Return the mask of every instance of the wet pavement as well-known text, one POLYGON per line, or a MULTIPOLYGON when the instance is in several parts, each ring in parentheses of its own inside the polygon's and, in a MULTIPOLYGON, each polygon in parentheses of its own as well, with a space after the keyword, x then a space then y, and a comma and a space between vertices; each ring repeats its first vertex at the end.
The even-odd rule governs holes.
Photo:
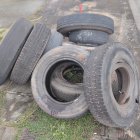
MULTIPOLYGON (((12 24, 15 20, 21 16, 26 17, 29 19, 34 19, 31 17, 37 17, 35 18, 39 21, 40 20, 45 21, 48 26, 54 28, 55 28, 57 19, 63 15, 67 15, 73 13, 79 13, 79 4, 82 2, 79 0, 53 0, 45 2, 46 1, 40 0, 27 0, 23 1, 13 0, 1 0, 0 9, 0 27, 6 27, 12 24)), ((92 0, 81 3, 83 4, 83 12, 96 13, 97 13, 109 16, 113 18, 115 23, 115 32, 111 37, 114 41, 121 42, 123 43, 132 50, 133 50, 137 60, 138 65, 140 71, 140 50, 139 33, 136 27, 136 25, 129 4, 127 0, 118 0, 114 1, 106 0, 96 0, 90 1, 92 0)), ((138 119, 137 119, 134 124, 132 124, 131 128, 125 131, 102 126, 101 128, 104 128, 104 131, 108 131, 105 133, 101 135, 106 139, 114 140, 118 140, 117 136, 123 133, 123 136, 125 133, 131 136, 132 138, 137 140, 140 139, 140 120, 138 119)), ((20 104, 19 99, 21 99, 19 96, 18 100, 15 96, 13 98, 12 91, 11 93, 8 89, 7 97, 12 99, 17 100, 17 104, 20 104)), ((26 92, 24 90, 17 87, 14 91, 15 93, 16 91, 18 96, 19 95, 18 93, 22 92, 21 96, 25 96, 26 92)), ((126 140, 131 139, 124 136, 121 140, 126 140)), ((19 109, 18 107, 17 109, 15 104, 13 110, 21 110, 19 109)), ((5 118, 8 119, 15 119, 16 114, 13 118, 11 114, 11 118, 5 118)), ((98 137, 96 134, 95 139, 97 139, 96 136, 97 136, 99 140, 101 134, 98 134, 98 137)), ((7 111, 8 109, 8 104, 6 107, 7 111)), ((28 97, 26 103, 29 100, 28 97)), ((23 102, 22 99, 21 102, 23 102)))

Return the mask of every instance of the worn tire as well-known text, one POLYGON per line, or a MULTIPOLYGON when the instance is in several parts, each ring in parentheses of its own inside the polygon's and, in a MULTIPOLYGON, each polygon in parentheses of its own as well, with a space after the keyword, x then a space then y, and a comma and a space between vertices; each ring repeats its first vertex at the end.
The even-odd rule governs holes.
POLYGON ((95 14, 84 13, 82 14, 74 14, 66 16, 65 16, 61 18, 57 21, 57 31, 61 33, 65 36, 69 36, 69 33, 76 30, 96 30, 103 31, 109 34, 112 34, 114 31, 114 21, 110 18, 106 16, 95 14))
POLYGON ((65 101, 71 101, 78 97, 80 94, 84 94, 83 83, 74 83, 70 82, 63 77, 63 71, 69 67, 73 66, 75 64, 71 62, 67 62, 62 64, 61 64, 56 67, 53 72, 51 77, 50 84, 51 89, 54 96, 59 99, 65 101))
POLYGON ((0 46, 0 84, 3 84, 5 82, 9 75, 19 55, 21 50, 25 43, 33 27, 33 26, 30 22, 23 18, 22 18, 18 20, 12 25, 8 32, 3 39, 0 46))
POLYGON ((34 26, 34 27, 23 48, 20 54, 12 71, 12 73, 10 79, 14 82, 18 84, 25 84, 27 82, 31 75, 35 67, 39 60, 42 55, 46 45, 49 39, 51 31, 46 27, 46 25, 42 23, 36 23, 34 26))
POLYGON ((107 43, 109 39, 109 37, 108 33, 100 31, 94 30, 77 30, 79 31, 74 31, 70 33, 69 37, 69 41, 73 42, 77 44, 82 44, 87 45, 85 44, 90 45, 97 46, 107 43))
POLYGON ((139 84, 139 76, 135 60, 133 55, 130 50, 125 47, 123 47, 123 45, 119 43, 110 43, 112 44, 107 44, 103 46, 99 47, 92 52, 88 59, 84 75, 85 94, 89 107, 90 110, 94 117, 101 123, 108 126, 115 127, 125 128, 130 126, 137 114, 139 103, 138 105, 139 88, 138 90, 139 84), (115 99, 115 96, 113 96, 111 81, 111 73, 115 70, 119 70, 121 73, 123 81, 122 82, 122 88, 120 92, 118 92, 119 98, 120 99, 115 99))
MULTIPOLYGON (((53 72, 51 76, 50 85, 53 96, 54 96, 58 99, 64 101, 71 101, 73 100, 81 94, 84 94, 83 83, 84 82, 77 83, 73 83, 66 79, 65 78, 63 75, 64 70, 68 68, 69 67, 74 66, 74 63, 70 62, 66 62, 66 63, 61 64, 56 67, 53 72)), ((114 74, 113 72, 112 83, 112 91, 113 91, 116 96, 117 94, 121 89, 121 84, 122 86, 121 79, 122 81, 121 76, 119 72, 115 72, 114 74)))
POLYGON ((63 35, 56 31, 52 32, 52 33, 48 42, 45 49, 43 54, 47 53, 48 51, 55 48, 59 46, 62 46, 63 40, 63 35))
POLYGON ((52 97, 50 87, 50 77, 53 70, 55 66, 56 66, 62 62, 68 62, 70 61, 75 62, 81 66, 83 69, 86 62, 86 60, 89 54, 89 51, 85 50, 84 48, 79 46, 80 47, 71 46, 72 45, 65 47, 66 46, 56 48, 50 51, 43 56, 37 65, 33 73, 31 81, 31 84, 33 96, 35 100, 42 110, 43 110, 50 115, 55 117, 57 118, 66 119, 70 119, 79 117, 85 113, 88 109, 87 103, 86 103, 85 99, 84 94, 81 94, 76 100, 69 102, 62 102, 58 101, 52 97))

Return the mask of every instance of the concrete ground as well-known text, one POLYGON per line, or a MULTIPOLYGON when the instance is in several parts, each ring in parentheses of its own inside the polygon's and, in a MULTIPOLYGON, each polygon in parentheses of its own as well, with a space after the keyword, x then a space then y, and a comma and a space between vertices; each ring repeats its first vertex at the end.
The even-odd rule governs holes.
POLYGON ((19 0, 1 0, 0 3, 0 27, 6 27, 10 26, 14 21, 15 23, 15 20, 21 17, 25 17, 32 20, 32 19, 36 18, 33 16, 37 16, 40 11, 45 3, 46 3, 45 0, 23 0, 25 1, 19 0))
MULTIPOLYGON (((135 18, 139 31, 140 29, 140 22, 138 13, 139 11, 140 2, 135 0, 129 0, 134 16, 134 18, 132 14, 129 4, 127 0, 118 0, 114 1, 106 0, 91 0, 83 3, 83 12, 97 13, 102 14, 109 16, 113 18, 115 23, 115 33, 111 37, 114 41, 118 41, 124 43, 128 47, 133 50, 137 60, 138 66, 140 66, 140 51, 139 33, 136 26, 134 19, 135 18)), ((22 1, 14 0, 1 0, 0 5, 0 27, 8 27, 18 18, 22 16, 27 18, 34 22, 41 21, 39 20, 45 21, 48 26, 55 29, 57 19, 61 16, 79 12, 79 4, 82 2, 79 0, 53 0, 49 1, 41 0, 26 0, 22 1)), ((8 87, 7 100, 8 102, 6 107, 7 113, 8 118, 4 117, 6 119, 16 119, 25 109, 32 100, 32 97, 27 97, 25 93, 31 93, 30 88, 25 86, 21 87, 21 88, 16 85, 12 83, 8 82, 8 83, 0 88, 7 91, 7 85, 8 87), (10 111, 10 106, 14 106, 13 107, 14 112, 10 111), (16 108, 20 105, 23 108, 16 108), (11 93, 16 93, 17 97, 11 93), (15 100, 18 102, 15 105, 15 100), (9 103, 9 99, 12 101, 9 103), (23 90, 26 89, 26 91, 23 90), (23 105, 26 104, 26 106, 23 105)), ((125 134, 131 135, 132 139, 140 140, 140 120, 137 119, 130 129, 125 131, 121 130, 114 129, 102 126, 102 131, 97 134, 93 139, 107 139, 115 140, 119 139, 119 135, 123 135, 122 140, 126 140, 130 139, 125 134)), ((7 131, 3 128, 1 128, 5 132, 9 131, 9 127, 7 131)), ((3 138, 4 136, 7 134, 3 134, 3 138)), ((30 96, 30 94, 27 95, 30 96)))

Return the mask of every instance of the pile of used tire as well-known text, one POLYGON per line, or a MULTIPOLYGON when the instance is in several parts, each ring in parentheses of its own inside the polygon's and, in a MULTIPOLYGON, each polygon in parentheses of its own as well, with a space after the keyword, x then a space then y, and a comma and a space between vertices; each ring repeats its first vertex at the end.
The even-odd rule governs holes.
POLYGON ((2 41, 0 48, 0 84, 4 83, 9 76, 10 80, 20 85, 27 83, 31 77, 32 94, 39 107, 51 116, 62 119, 71 119, 80 117, 89 110, 97 121, 105 125, 113 127, 118 127, 122 128, 129 127, 137 116, 139 103, 139 74, 133 53, 126 47, 123 44, 110 41, 109 36, 114 33, 114 21, 109 17, 96 14, 74 14, 60 18, 57 23, 57 31, 51 33, 51 32, 44 23, 33 24, 25 19, 18 20, 11 28, 2 41), (63 43, 64 36, 66 41, 69 39, 69 43, 63 43))

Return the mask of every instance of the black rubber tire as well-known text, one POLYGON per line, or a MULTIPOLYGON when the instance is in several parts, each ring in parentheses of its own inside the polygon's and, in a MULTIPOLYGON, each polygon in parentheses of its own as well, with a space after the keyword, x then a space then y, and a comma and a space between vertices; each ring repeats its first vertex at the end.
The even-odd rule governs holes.
MULTIPOLYGON (((53 96, 60 100, 65 101, 71 101, 73 100, 81 94, 84 94, 83 83, 84 82, 78 83, 72 83, 64 78, 63 75, 63 71, 69 67, 75 64, 71 62, 66 62, 68 63, 64 63, 57 66, 54 70, 51 76, 50 85, 53 96)), ((116 96, 117 94, 121 89, 121 84, 122 86, 121 79, 121 75, 117 72, 113 74, 112 81, 112 91, 113 91, 116 96)))
POLYGON ((53 95, 57 98, 64 101, 71 101, 78 97, 80 94, 84 94, 84 92, 83 83, 72 83, 66 80, 63 76, 63 71, 67 68, 75 64, 71 62, 67 62, 62 64, 61 64, 56 67, 52 74, 50 82, 50 85, 53 95))
POLYGON ((70 61, 78 63, 83 69, 86 62, 87 58, 89 54, 89 51, 85 50, 85 48, 78 46, 80 47, 70 46, 65 46, 56 48, 50 51, 43 56, 37 65, 33 73, 31 81, 32 92, 35 100, 42 110, 43 110, 50 115, 61 119, 68 119, 77 118, 84 114, 86 111, 87 113, 88 108, 87 104, 85 100, 84 94, 81 94, 76 100, 69 102, 62 102, 58 101, 51 96, 50 93, 50 80, 51 72, 53 71, 54 67, 55 66, 60 64, 60 62, 68 62, 70 61))
POLYGON ((109 17, 102 15, 94 14, 84 13, 82 14, 74 14, 66 16, 65 16, 61 18, 57 21, 57 31, 63 34, 63 35, 68 37, 70 32, 77 30, 96 30, 103 31, 109 34, 112 34, 114 31, 114 21, 109 17))
POLYGON ((55 48, 59 46, 62 46, 64 36, 63 38, 63 35, 56 31, 55 31, 53 32, 52 32, 51 36, 45 49, 43 54, 47 53, 48 51, 55 48))
POLYGON ((35 67, 43 53, 46 45, 49 39, 51 33, 50 29, 47 28, 45 24, 41 23, 36 23, 34 26, 34 27, 23 48, 20 54, 12 71, 10 79, 17 84, 19 84, 21 85, 26 83, 30 77, 35 67))
POLYGON ((29 35, 33 27, 33 26, 30 22, 23 18, 17 20, 11 27, 8 32, 3 39, 0 46, 0 85, 4 83, 8 77, 18 57, 22 48, 23 47, 25 42, 29 35))
MULTIPOLYGON (((100 47, 99 47, 92 52, 88 59, 84 74, 85 95, 89 106, 89 108, 94 117, 101 123, 108 126, 115 127, 123 128, 128 127, 131 125, 137 115, 138 109, 139 103, 138 105, 139 99, 138 100, 139 92, 139 76, 138 71, 134 57, 130 50, 123 46, 122 44, 118 43, 110 43, 112 44, 107 44, 100 47), (129 100, 125 100, 128 101, 120 105, 115 99, 113 95, 111 81, 111 74, 113 69, 117 68, 117 65, 119 70, 119 68, 127 70, 122 76, 129 75, 124 78, 123 84, 123 88, 124 92, 123 91, 120 93, 128 93, 129 96, 129 100), (126 89, 124 88, 127 87, 126 89)), ((118 91, 118 95, 120 94, 118 91)))
POLYGON ((94 30, 77 30, 79 31, 74 31, 70 33, 69 37, 69 41, 73 42, 77 44, 82 44, 87 45, 85 44, 90 45, 97 46, 102 45, 108 42, 109 38, 109 37, 108 33, 100 31, 94 30))

